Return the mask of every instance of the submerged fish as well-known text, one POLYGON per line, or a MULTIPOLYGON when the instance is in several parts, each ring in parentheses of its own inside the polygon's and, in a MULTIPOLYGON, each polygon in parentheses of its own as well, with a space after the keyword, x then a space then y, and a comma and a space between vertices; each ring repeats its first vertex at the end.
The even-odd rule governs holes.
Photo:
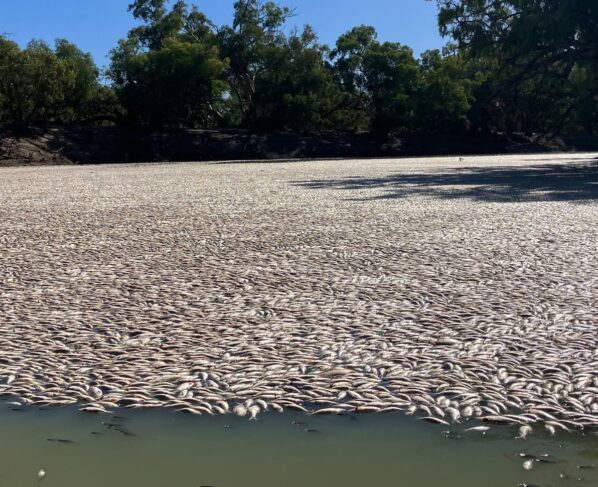
POLYGON ((527 425, 524 425, 519 428, 519 436, 516 437, 524 439, 533 431, 531 427, 527 425))
POLYGON ((66 444, 72 444, 76 443, 74 440, 57 438, 47 438, 47 441, 54 442, 56 442, 66 444))

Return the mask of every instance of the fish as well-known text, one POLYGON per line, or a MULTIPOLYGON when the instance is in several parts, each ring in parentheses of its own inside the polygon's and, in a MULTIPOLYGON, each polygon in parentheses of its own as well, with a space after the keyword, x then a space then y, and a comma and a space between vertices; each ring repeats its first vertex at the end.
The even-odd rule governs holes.
POLYGON ((329 414, 335 415, 336 414, 340 414, 344 412, 345 412, 345 410, 341 408, 332 407, 330 408, 325 408, 317 410, 312 412, 312 414, 316 415, 329 414))
POLYGON ((528 435, 532 433, 533 429, 528 425, 524 425, 519 428, 519 435, 516 437, 519 438, 525 439, 528 435))

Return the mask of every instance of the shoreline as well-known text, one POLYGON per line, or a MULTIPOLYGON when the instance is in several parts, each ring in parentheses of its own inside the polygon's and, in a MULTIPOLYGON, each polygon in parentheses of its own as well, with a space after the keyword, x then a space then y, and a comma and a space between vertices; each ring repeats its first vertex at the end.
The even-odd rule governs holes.
POLYGON ((299 134, 282 132, 254 133, 242 129, 216 130, 176 130, 155 132, 148 129, 80 126, 47 126, 33 128, 28 135, 0 134, 0 167, 75 164, 133 163, 142 162, 209 161, 233 162, 344 159, 388 158, 486 155, 533 154, 561 151, 581 152, 598 149, 598 137, 548 141, 519 134, 408 134, 391 137, 385 141, 375 140, 370 134, 299 134))

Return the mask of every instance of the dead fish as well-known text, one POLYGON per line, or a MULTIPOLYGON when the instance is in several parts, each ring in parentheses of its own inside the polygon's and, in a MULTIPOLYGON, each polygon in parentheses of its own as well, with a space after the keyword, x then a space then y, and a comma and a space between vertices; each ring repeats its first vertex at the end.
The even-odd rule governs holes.
POLYGON ((118 432, 126 436, 136 436, 135 434, 123 427, 123 426, 116 423, 110 422, 103 422, 101 423, 109 429, 113 429, 118 432))
POLYGON ((551 460, 547 458, 539 457, 538 459, 537 457, 535 461, 539 463, 553 464, 556 462, 553 460, 551 460))
POLYGON ((550 455, 546 453, 541 455, 539 457, 535 455, 522 452, 521 451, 518 455, 519 457, 527 459, 532 459, 538 462, 549 463, 554 463, 554 461, 550 460, 549 457, 550 455))
POLYGON ((304 429, 305 432, 310 433, 320 433, 320 431, 316 429, 311 428, 308 428, 304 429))
POLYGON ((47 438, 47 441, 60 443, 67 444, 72 444, 76 443, 75 441, 67 439, 55 438, 47 438))
POLYGON ((313 415, 332 414, 332 415, 336 414, 340 414, 344 412, 344 409, 332 407, 328 408, 325 408, 317 410, 312 412, 313 415))
POLYGON ((450 425, 448 422, 442 419, 432 416, 426 416, 424 417, 418 418, 427 422, 445 425, 450 425))
POLYGON ((103 413, 105 414, 110 412, 105 409, 105 408, 98 406, 87 406, 79 409, 79 411, 91 414, 98 414, 103 413))
POLYGON ((242 404, 237 404, 233 409, 233 413, 238 416, 243 417, 247 415, 248 411, 246 407, 242 404))
POLYGON ((531 459, 535 460, 538 458, 534 455, 521 452, 517 454, 519 457, 527 459, 531 459))
POLYGON ((114 429, 125 436, 130 436, 132 437, 137 436, 137 435, 129 430, 126 429, 121 427, 116 428, 114 429))
POLYGON ((594 465, 577 465, 577 469, 594 469, 597 467, 594 465))
POLYGON ((332 368, 322 372, 321 375, 324 377, 330 378, 335 377, 341 377, 350 374, 350 371, 345 369, 339 368, 332 368))
POLYGON ((486 426, 475 426, 477 427, 472 427, 465 430, 466 432, 473 431, 477 431, 481 432, 485 434, 487 431, 491 429, 490 427, 486 426))
POLYGON ((534 465, 535 461, 536 460, 530 459, 523 462, 523 468, 528 471, 532 469, 534 465))
POLYGON ((254 404, 254 405, 249 406, 247 409, 250 414, 250 420, 256 420, 257 418, 257 416, 261 411, 260 407, 254 404))
POLYGON ((46 476, 46 472, 42 469, 40 469, 37 474, 38 479, 41 480, 46 476))
POLYGON ((524 425, 519 428, 519 436, 516 437, 524 439, 533 431, 531 427, 527 425, 524 425))

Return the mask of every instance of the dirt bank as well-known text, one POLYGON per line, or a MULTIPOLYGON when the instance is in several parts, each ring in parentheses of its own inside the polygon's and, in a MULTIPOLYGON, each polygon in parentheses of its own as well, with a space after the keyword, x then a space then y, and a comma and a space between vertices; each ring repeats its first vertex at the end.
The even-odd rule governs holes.
MULTIPOLYGON (((461 135, 416 135, 396 137, 384 142, 377 141, 367 134, 355 135, 328 134, 324 135, 311 135, 284 133, 258 134, 242 130, 181 130, 166 132, 153 132, 149 130, 83 126, 59 127, 35 127, 28 135, 0 134, 0 166, 95 163, 268 159, 358 157, 390 157, 432 155, 499 154, 545 152, 553 150, 593 149, 584 138, 571 145, 543 142, 517 134, 461 135)), ((598 145, 593 139, 590 144, 598 145)))

